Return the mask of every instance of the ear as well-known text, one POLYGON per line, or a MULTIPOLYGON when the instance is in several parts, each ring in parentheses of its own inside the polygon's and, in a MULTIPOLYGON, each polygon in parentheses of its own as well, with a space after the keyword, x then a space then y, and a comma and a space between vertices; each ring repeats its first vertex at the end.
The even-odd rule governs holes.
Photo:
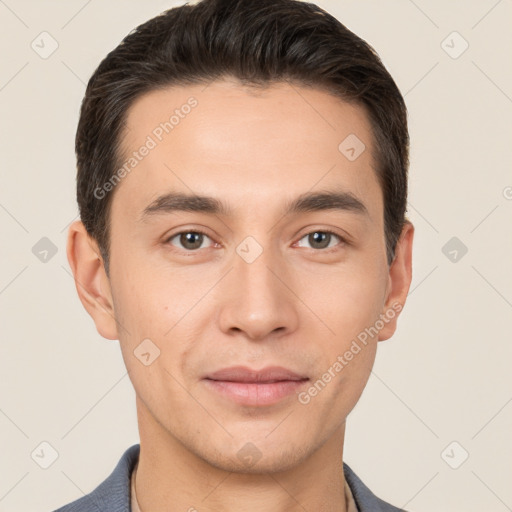
POLYGON ((90 237, 81 221, 74 221, 68 230, 67 249, 67 257, 73 274, 78 295, 83 305, 94 321, 99 334, 105 338, 113 340, 118 339, 117 325, 116 323, 109 279, 106 274, 103 261, 96 241, 90 237))
POLYGON ((384 326, 379 333, 378 340, 383 341, 389 339, 394 333, 396 329, 398 317, 406 301, 412 278, 412 250, 414 230, 414 226, 408 221, 406 221, 395 250, 395 257, 389 268, 389 277, 388 290, 384 307, 383 314, 385 318, 384 326))

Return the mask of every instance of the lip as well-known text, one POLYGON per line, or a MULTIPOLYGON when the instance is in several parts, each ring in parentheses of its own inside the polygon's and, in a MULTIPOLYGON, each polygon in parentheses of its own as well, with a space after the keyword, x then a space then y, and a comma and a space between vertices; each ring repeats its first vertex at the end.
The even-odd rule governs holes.
POLYGON ((241 366, 236 366, 219 370, 207 375, 203 380, 209 389, 241 405, 256 406, 266 406, 274 404, 295 393, 310 379, 306 376, 300 375, 288 369, 277 366, 272 366, 257 370, 241 366))

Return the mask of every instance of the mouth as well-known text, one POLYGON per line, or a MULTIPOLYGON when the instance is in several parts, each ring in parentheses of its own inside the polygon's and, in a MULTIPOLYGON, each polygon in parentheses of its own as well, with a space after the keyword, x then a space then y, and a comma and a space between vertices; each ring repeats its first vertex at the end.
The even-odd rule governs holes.
POLYGON ((295 393, 309 381, 308 377, 297 373, 285 368, 276 366, 255 370, 241 366, 222 369, 207 375, 203 380, 209 390, 240 405, 255 406, 266 406, 275 404, 295 393))

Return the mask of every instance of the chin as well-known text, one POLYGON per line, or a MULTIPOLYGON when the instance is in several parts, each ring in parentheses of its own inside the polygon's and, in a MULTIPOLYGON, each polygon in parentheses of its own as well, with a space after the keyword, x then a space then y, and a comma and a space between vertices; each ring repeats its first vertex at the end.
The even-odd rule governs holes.
POLYGON ((255 475, 259 474, 278 473, 292 469, 301 463, 309 454, 303 447, 299 448, 295 446, 286 446, 266 443, 263 441, 258 444, 249 441, 241 443, 241 447, 232 451, 231 456, 226 452, 226 448, 219 447, 212 453, 195 453, 199 456, 206 462, 212 466, 224 471, 240 474, 248 474, 255 475))

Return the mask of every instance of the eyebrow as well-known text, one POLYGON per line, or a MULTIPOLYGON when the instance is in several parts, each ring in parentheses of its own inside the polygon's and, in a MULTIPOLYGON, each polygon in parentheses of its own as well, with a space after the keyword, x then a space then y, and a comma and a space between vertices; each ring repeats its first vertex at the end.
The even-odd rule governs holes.
MULTIPOLYGON (((202 195, 169 192, 160 196, 150 203, 142 212, 141 220, 145 220, 154 215, 175 213, 179 211, 188 212, 195 212, 228 217, 233 215, 233 211, 227 204, 216 198, 202 195)), ((327 190, 318 192, 307 192, 290 201, 285 204, 283 215, 329 210, 347 211, 367 215, 368 210, 362 201, 349 192, 327 190)))

